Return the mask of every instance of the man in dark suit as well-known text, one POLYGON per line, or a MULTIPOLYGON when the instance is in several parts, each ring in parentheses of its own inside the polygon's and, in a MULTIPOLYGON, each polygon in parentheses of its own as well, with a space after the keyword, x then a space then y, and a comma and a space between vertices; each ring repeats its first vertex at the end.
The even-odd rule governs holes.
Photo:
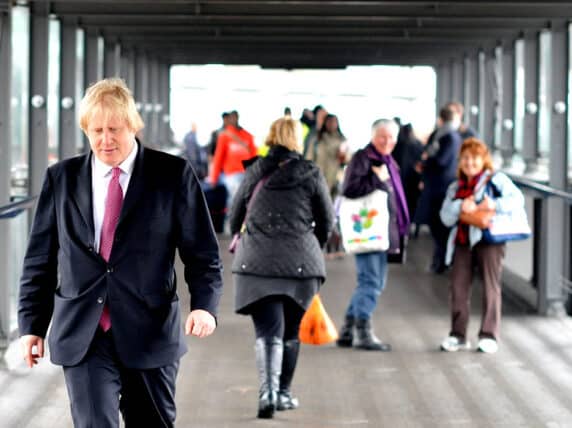
POLYGON ((143 147, 134 136, 144 127, 130 92, 121 79, 107 79, 90 86, 80 106, 80 125, 90 141, 91 153, 62 161, 48 169, 40 196, 24 263, 20 292, 18 319, 24 358, 31 368, 44 353, 44 340, 51 320, 51 327, 48 338, 52 362, 63 367, 75 427, 119 427, 119 409, 127 427, 173 427, 175 418, 175 382, 179 359, 186 351, 176 288, 174 257, 177 249, 185 267, 185 277, 191 297, 185 332, 202 338, 211 334, 216 326, 215 316, 222 289, 221 268, 217 242, 200 186, 189 163, 182 159, 143 147))
POLYGON ((440 220, 439 212, 449 184, 456 179, 459 150, 462 142, 458 129, 460 124, 460 118, 452 105, 448 104, 440 110, 439 117, 441 125, 430 138, 424 154, 423 171, 424 193, 421 197, 428 211, 428 223, 434 243, 434 249, 431 270, 436 273, 442 273, 446 270, 445 259, 446 246, 449 230, 440 220))

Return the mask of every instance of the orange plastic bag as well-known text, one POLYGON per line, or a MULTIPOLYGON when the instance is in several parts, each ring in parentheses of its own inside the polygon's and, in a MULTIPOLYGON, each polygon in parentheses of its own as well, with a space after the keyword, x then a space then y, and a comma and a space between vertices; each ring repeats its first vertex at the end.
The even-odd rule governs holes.
POLYGON ((335 341, 338 337, 338 333, 336 327, 327 313, 318 294, 316 294, 301 321, 299 332, 299 338, 301 342, 306 344, 321 345, 335 341))

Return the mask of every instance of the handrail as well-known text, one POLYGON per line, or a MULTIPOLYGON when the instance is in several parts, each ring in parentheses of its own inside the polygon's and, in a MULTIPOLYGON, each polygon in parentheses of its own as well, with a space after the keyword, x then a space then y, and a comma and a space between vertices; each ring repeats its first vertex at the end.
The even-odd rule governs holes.
POLYGON ((515 175, 506 173, 513 182, 519 186, 540 193, 544 197, 556 197, 564 200, 567 204, 572 205, 572 193, 571 193, 556 189, 547 185, 539 183, 533 180, 527 179, 520 176, 515 175))
POLYGON ((18 215, 22 212, 30 208, 33 208, 36 200, 38 196, 34 196, 30 197, 26 197, 26 198, 16 202, 14 202, 4 206, 0 206, 0 219, 4 219, 16 217, 18 215))

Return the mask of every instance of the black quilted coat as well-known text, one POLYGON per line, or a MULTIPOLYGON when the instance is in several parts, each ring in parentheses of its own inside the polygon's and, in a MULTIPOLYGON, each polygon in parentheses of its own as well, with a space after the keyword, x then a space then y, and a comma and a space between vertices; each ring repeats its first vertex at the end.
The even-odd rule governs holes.
POLYGON ((244 179, 235 196, 230 216, 230 226, 233 234, 239 231, 244 220, 248 201, 257 183, 265 176, 269 177, 257 194, 249 210, 246 221, 246 231, 240 239, 232 266, 233 273, 286 278, 326 278, 325 265, 321 248, 325 243, 332 228, 334 215, 331 201, 325 180, 319 169, 311 162, 303 159, 301 155, 282 146, 272 146, 266 158, 259 158, 247 168, 244 179))

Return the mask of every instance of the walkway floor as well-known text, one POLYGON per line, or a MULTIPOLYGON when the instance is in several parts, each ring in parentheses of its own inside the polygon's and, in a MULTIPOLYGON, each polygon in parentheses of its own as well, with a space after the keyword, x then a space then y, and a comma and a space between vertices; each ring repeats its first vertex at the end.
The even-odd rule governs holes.
MULTIPOLYGON (((226 291, 222 301, 219 327, 214 336, 201 340, 189 337, 190 351, 183 359, 178 379, 178 427, 208 428, 285 427, 323 428, 352 427, 572 427, 572 321, 567 318, 545 318, 530 314, 505 300, 502 344, 498 355, 486 355, 471 351, 447 354, 438 351, 438 344, 447 333, 449 321, 447 305, 448 285, 446 276, 435 276, 426 272, 430 250, 428 238, 424 235, 410 244, 408 266, 391 266, 388 286, 381 299, 374 322, 378 335, 392 344, 394 349, 390 354, 336 348, 332 345, 321 347, 303 346, 293 389, 302 404, 298 410, 278 414, 273 421, 256 420, 257 382, 253 353, 253 333, 250 319, 232 313, 232 285, 229 266, 230 258, 224 249, 226 291)), ((60 369, 45 362, 31 371, 19 365, 0 373, 0 427, 5 428, 71 428, 66 392, 60 369)), ((355 283, 353 257, 328 262, 329 279, 322 291, 323 302, 338 326, 355 283)), ((478 329, 480 296, 476 293, 471 335, 473 341, 478 329)))

